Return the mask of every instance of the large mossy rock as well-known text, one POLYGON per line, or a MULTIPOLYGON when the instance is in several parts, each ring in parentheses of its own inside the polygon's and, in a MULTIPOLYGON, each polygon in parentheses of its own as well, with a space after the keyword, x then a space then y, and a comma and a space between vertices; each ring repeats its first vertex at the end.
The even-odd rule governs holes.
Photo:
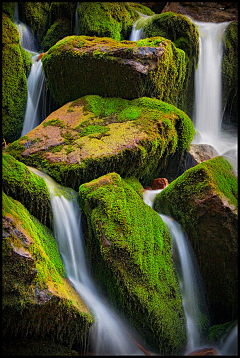
POLYGON ((26 67, 27 56, 20 44, 20 37, 17 28, 5 13, 2 13, 2 136, 7 143, 12 142, 20 137, 23 125, 26 104, 28 93, 26 72, 27 74, 26 67))
POLYGON ((134 23, 140 16, 137 11, 147 15, 153 15, 154 13, 147 7, 141 4, 122 2, 82 2, 77 10, 79 25, 79 35, 103 37, 110 37, 117 41, 124 40, 128 40, 134 23))
POLYGON ((43 51, 47 51, 48 50, 53 46, 60 40, 63 38, 72 34, 71 24, 69 20, 64 18, 62 19, 57 19, 54 23, 48 30, 41 44, 41 47, 43 51))
POLYGON ((99 95, 105 97, 119 97, 127 99, 132 99, 142 97, 154 97, 175 105, 177 104, 178 95, 182 90, 186 71, 185 52, 176 48, 174 44, 169 40, 159 37, 141 40, 135 42, 131 41, 117 41, 106 37, 102 38, 83 36, 69 36, 54 44, 42 58, 43 69, 45 76, 47 85, 53 96, 60 106, 77 99, 85 95, 99 95))
POLYGON ((25 164, 39 169, 47 173, 61 185, 73 188, 77 191, 81 184, 113 171, 126 178, 133 175, 139 179, 143 185, 150 185, 153 179, 157 177, 160 171, 168 167, 168 162, 177 170, 181 157, 188 151, 195 132, 193 124, 185 113, 173 106, 156 99, 142 98, 130 101, 119 98, 102 98, 98 96, 86 96, 69 103, 52 113, 37 127, 24 136, 7 147, 6 152, 25 164))
POLYGON ((227 123, 232 123, 237 124, 238 116, 238 21, 230 23, 226 30, 224 35, 223 46, 222 74, 222 90, 223 120, 227 123))
POLYGON ((136 31, 141 27, 146 38, 160 36, 172 41, 176 47, 184 51, 186 56, 187 70, 183 88, 178 101, 178 107, 187 113, 190 117, 193 115, 194 93, 194 78, 195 68, 197 68, 199 53, 199 33, 196 25, 187 17, 181 14, 176 14, 172 12, 166 12, 161 14, 157 14, 147 18, 145 17, 139 19, 136 25, 136 31))
POLYGON ((110 302, 128 317, 131 323, 135 326, 142 337, 155 349, 162 353, 172 353, 183 352, 186 342, 185 319, 179 286, 171 255, 171 236, 159 215, 143 202, 142 196, 132 188, 137 183, 133 179, 127 182, 114 172, 87 183, 79 187, 80 205, 87 218, 86 250, 91 264, 91 270, 102 288, 107 294, 110 302))
POLYGON ((182 225, 188 235, 196 255, 202 276, 205 283, 210 305, 210 311, 213 315, 213 320, 214 324, 223 323, 237 318, 238 310, 238 296, 237 292, 238 274, 238 181, 228 161, 222 157, 216 157, 200 164, 188 170, 182 175, 166 187, 161 193, 157 195, 154 204, 154 209, 161 213, 171 216, 182 225))
POLYGON ((24 205, 27 210, 33 215, 43 224, 50 228, 51 228, 52 217, 50 203, 50 198, 48 189, 44 179, 32 173, 30 169, 24 164, 18 161, 10 155, 3 153, 2 156, 2 188, 7 195, 20 202, 24 205))
POLYGON ((64 267, 55 241, 50 230, 44 226, 26 210, 22 204, 8 196, 3 191, 2 198, 3 213, 2 224, 2 280, 3 284, 2 309, 3 336, 8 339, 15 336, 20 337, 24 340, 28 337, 33 337, 37 340, 45 338, 71 346, 85 338, 93 322, 90 312, 66 278, 64 267))

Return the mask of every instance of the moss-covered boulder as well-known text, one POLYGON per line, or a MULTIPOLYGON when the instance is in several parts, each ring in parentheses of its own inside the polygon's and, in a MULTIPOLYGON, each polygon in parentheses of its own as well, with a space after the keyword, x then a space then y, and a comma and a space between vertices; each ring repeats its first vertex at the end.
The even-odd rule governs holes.
POLYGON ((189 116, 193 116, 194 90, 194 79, 195 67, 197 67, 199 52, 199 33, 195 24, 187 17, 181 14, 176 14, 172 12, 166 12, 161 14, 157 14, 147 18, 144 17, 139 19, 136 25, 136 30, 142 28, 144 35, 149 38, 159 36, 163 37, 172 41, 176 47, 184 51, 186 56, 187 70, 183 90, 180 95, 178 102, 178 107, 186 112, 189 116))
POLYGON ((22 204, 8 196, 3 191, 2 198, 3 213, 2 236, 2 280, 3 286, 2 309, 3 337, 19 337, 23 339, 27 337, 44 338, 63 343, 70 347, 85 338, 93 322, 90 312, 66 278, 64 267, 55 241, 50 230, 44 226, 26 210, 22 204))
POLYGON ((112 39, 83 36, 70 36, 63 39, 53 46, 48 51, 42 58, 43 69, 45 76, 47 85, 56 101, 61 105, 79 98, 85 95, 93 94, 105 97, 119 97, 127 99, 132 99, 142 97, 154 97, 175 105, 177 104, 177 99, 183 87, 186 69, 185 52, 176 48, 174 44, 169 40, 159 37, 137 41, 117 41, 112 39))
POLYGON ((79 34, 87 36, 109 37, 115 40, 128 40, 130 36, 133 24, 140 16, 137 11, 147 15, 153 15, 154 13, 147 7, 141 4, 121 2, 82 2, 80 6, 77 10, 79 22, 79 34))
POLYGON ((179 285, 171 256, 171 236, 159 215, 143 202, 142 197, 116 173, 111 173, 88 183, 81 185, 79 189, 80 205, 87 218, 87 228, 86 248, 91 264, 91 270, 102 288, 107 294, 110 302, 128 317, 130 321, 137 329, 140 334, 153 348, 162 353, 172 353, 183 352, 186 342, 185 320, 179 285))
POLYGON ((50 228, 51 227, 52 217, 50 203, 50 198, 48 189, 44 179, 32 173, 26 165, 18 161, 10 155, 3 153, 2 156, 2 188, 7 195, 20 202, 25 206, 29 212, 33 215, 42 223, 50 228))
POLYGON ((27 86, 26 67, 25 53, 20 44, 20 37, 17 28, 5 13, 2 13, 2 136, 7 143, 12 142, 20 137, 23 125, 26 104, 28 92, 27 86))
POLYGON ((237 318, 238 310, 238 296, 237 292, 238 274, 238 181, 228 161, 222 157, 217 157, 204 162, 188 170, 182 175, 166 187, 161 193, 157 195, 154 204, 154 208, 159 212, 171 216, 182 225, 189 237, 196 255, 200 269, 206 288, 209 300, 210 309, 209 310, 213 315, 213 324, 223 323, 237 318))
POLYGON ((228 123, 232 123, 237 124, 238 116, 238 20, 229 24, 224 34, 223 47, 222 72, 222 95, 223 115, 223 119, 228 123))
POLYGON ((6 14, 11 20, 12 21, 14 21, 15 5, 17 4, 14 2, 2 2, 2 12, 6 14))
POLYGON ((85 96, 75 101, 68 103, 48 116, 41 124, 26 135, 13 143, 6 148, 6 152, 25 164, 39 169, 47 173, 60 184, 77 190, 81 184, 97 178, 102 175, 115 171, 123 177, 129 177, 133 175, 139 179, 143 185, 150 185, 153 179, 157 177, 161 169, 168 168, 168 163, 172 164, 175 157, 175 172, 179 164, 180 157, 187 153, 194 135, 194 129, 193 124, 187 115, 175 107, 157 99, 141 98, 131 101, 119 98, 103 98, 99 96, 85 96))

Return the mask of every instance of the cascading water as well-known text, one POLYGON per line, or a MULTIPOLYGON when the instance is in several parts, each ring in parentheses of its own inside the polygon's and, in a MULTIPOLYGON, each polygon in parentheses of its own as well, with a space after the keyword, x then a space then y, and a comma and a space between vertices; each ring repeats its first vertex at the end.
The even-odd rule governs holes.
POLYGON ((226 131, 221 130, 222 114, 222 94, 221 90, 222 86, 221 79, 222 60, 223 50, 223 34, 230 22, 217 23, 205 22, 201 22, 191 19, 191 20, 198 28, 200 37, 199 38, 200 47, 199 48, 199 58, 198 67, 195 73, 195 89, 194 120, 195 128, 198 133, 194 138, 193 143, 200 144, 209 144, 213 146, 220 155, 225 155, 233 166, 237 174, 237 135, 226 131))
MULTIPOLYGON (((201 326, 203 323, 203 317, 206 323, 209 319, 209 317, 202 284, 199 269, 190 244, 187 240, 182 228, 175 220, 163 214, 159 214, 166 225, 170 230, 172 237, 172 256, 177 273, 182 297, 182 301, 186 319, 187 331, 187 342, 186 353, 189 353, 201 347, 201 326)), ((153 202, 156 195, 160 193, 163 189, 157 190, 146 190, 144 194, 144 202, 151 207, 153 207, 153 202)))
POLYGON ((39 55, 36 51, 36 47, 34 41, 30 28, 25 24, 19 21, 18 8, 18 3, 16 3, 15 10, 14 20, 20 34, 21 46, 32 55, 32 62, 33 62, 30 73, 27 80, 28 88, 28 94, 24 120, 23 127, 21 134, 23 136, 40 124, 46 117, 46 88, 45 77, 42 68, 42 64, 41 59, 37 61, 39 55))
POLYGON ((78 1, 77 6, 75 13, 75 22, 74 31, 75 35, 77 35, 78 37, 79 33, 79 27, 78 20, 79 22, 78 15, 78 11, 77 13, 78 8, 80 8, 81 3, 79 2, 78 1))
POLYGON ((54 233, 57 244, 64 263, 68 278, 81 297, 94 313, 96 321, 90 330, 90 338, 92 342, 92 349, 94 349, 94 354, 99 355, 103 354, 114 355, 133 355, 144 354, 130 336, 134 334, 123 321, 115 312, 112 307, 110 307, 104 302, 88 272, 84 254, 83 237, 80 222, 81 215, 78 203, 78 195, 74 190, 67 188, 63 188, 47 175, 38 170, 33 168, 29 168, 33 173, 44 178, 49 189, 54 225, 54 233), (71 200, 66 198, 70 196, 71 200))
MULTIPOLYGON (((137 40, 143 39, 145 38, 142 27, 140 29, 136 30, 136 26, 138 22, 139 18, 134 24, 130 35, 129 41, 139 41, 137 40)), ((138 12, 141 17, 140 19, 143 18, 149 18, 150 16, 142 14, 143 13, 138 12)))
POLYGON ((28 94, 24 120, 21 136, 23 136, 40 124, 46 117, 46 88, 45 77, 42 68, 42 64, 41 60, 37 61, 38 54, 32 57, 33 62, 30 73, 27 80, 28 86, 28 94))

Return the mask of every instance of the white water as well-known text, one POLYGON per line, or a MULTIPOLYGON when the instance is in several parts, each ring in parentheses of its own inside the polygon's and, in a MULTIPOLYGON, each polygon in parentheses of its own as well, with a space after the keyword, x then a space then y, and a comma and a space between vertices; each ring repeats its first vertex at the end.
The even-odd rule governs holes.
POLYGON ((77 200, 78 195, 73 189, 64 188, 59 185, 50 177, 34 168, 29 168, 33 173, 44 178, 49 189, 51 205, 53 213, 54 227, 54 233, 58 246, 59 251, 62 257, 69 280, 81 297, 90 308, 96 320, 90 331, 90 337, 95 355, 107 354, 108 355, 142 355, 143 353, 130 337, 133 334, 129 328, 117 314, 104 300, 101 296, 88 272, 85 259, 83 235, 80 222, 81 214, 77 200), (63 196, 70 192, 73 199, 70 201, 63 196))
POLYGON ((238 323, 236 323, 231 330, 224 342, 221 344, 219 353, 222 355, 231 355, 233 356, 238 355, 238 323))
MULTIPOLYGON (((203 293, 200 274, 194 254, 190 244, 186 237, 182 228, 175 220, 163 214, 159 214, 166 225, 170 230, 172 238, 172 256, 177 273, 182 297, 182 301, 186 319, 187 337, 187 342, 186 353, 189 353, 201 347, 200 330, 199 324, 201 323, 200 313, 205 315, 205 317, 209 319, 208 314, 207 307, 203 293)), ((151 207, 153 207, 153 203, 155 198, 163 189, 157 190, 146 190, 144 194, 144 202, 151 207)))
MULTIPOLYGON (((144 32, 143 34, 143 29, 141 28, 137 30, 136 31, 136 26, 139 19, 134 23, 130 36, 129 41, 137 41, 141 39, 144 39, 145 37, 144 32)), ((143 18, 149 18, 150 16, 142 14, 143 13, 138 12, 142 19, 143 18)))
POLYGON ((237 175, 237 133, 232 131, 230 127, 226 132, 221 129, 222 117, 222 82, 221 75, 223 48, 223 34, 230 22, 217 23, 201 22, 191 19, 191 20, 198 28, 200 37, 199 40, 200 45, 199 50, 200 50, 198 68, 195 72, 195 93, 194 116, 194 122, 195 128, 198 133, 195 137, 192 143, 201 144, 209 144, 213 146, 220 155, 225 155, 232 165, 237 175))
POLYGON ((77 4, 77 8, 75 12, 75 22, 74 31, 75 35, 77 35, 78 37, 79 33, 79 26, 78 21, 79 21, 78 17, 78 13, 77 11, 81 4, 79 1, 77 4))
POLYGON ((39 125, 46 117, 46 88, 45 77, 43 72, 41 60, 37 61, 38 54, 32 57, 33 62, 30 73, 27 80, 28 88, 28 94, 24 120, 21 136, 23 136, 39 125))

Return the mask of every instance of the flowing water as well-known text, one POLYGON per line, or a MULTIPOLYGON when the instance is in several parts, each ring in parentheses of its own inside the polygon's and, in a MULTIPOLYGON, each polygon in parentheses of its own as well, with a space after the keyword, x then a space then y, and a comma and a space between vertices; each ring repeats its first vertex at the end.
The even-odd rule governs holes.
MULTIPOLYGON (((136 26, 139 19, 134 23, 130 36, 129 41, 137 41, 141 39, 144 39, 145 37, 144 32, 143 34, 143 29, 141 28, 137 30, 136 31, 136 26)), ((138 12, 142 19, 143 18, 149 18, 150 16, 142 14, 139 12, 138 12)))
POLYGON ((43 72, 41 60, 37 61, 39 54, 37 51, 32 33, 29 27, 25 24, 19 21, 18 8, 18 3, 16 3, 15 9, 14 22, 18 29, 20 36, 21 42, 21 46, 27 51, 31 54, 33 63, 27 80, 28 90, 28 94, 26 107, 25 112, 23 127, 21 134, 22 137, 29 132, 41 123, 46 117, 46 86, 45 77, 43 72))
POLYGON ((78 13, 77 11, 81 4, 79 1, 77 4, 77 8, 75 12, 75 22, 74 31, 75 35, 77 35, 78 37, 79 33, 79 26, 78 21, 79 21, 78 17, 78 13))
POLYGON ((81 214, 78 203, 78 195, 74 190, 67 188, 63 188, 47 175, 34 168, 29 168, 33 173, 44 178, 49 189, 54 225, 54 234, 61 255, 64 263, 68 278, 81 297, 90 308, 96 320, 90 331, 90 338, 95 355, 107 354, 110 355, 143 355, 142 351, 134 341, 130 337, 136 336, 127 325, 112 308, 108 305, 100 294, 88 272, 87 265, 85 259, 83 235, 80 222, 81 214))
MULTIPOLYGON (((205 299, 204 291, 199 269, 192 249, 190 243, 187 239, 182 227, 173 219, 163 214, 159 214, 166 225, 170 230, 172 238, 172 256, 177 273, 182 297, 182 301, 186 319, 187 337, 187 341, 186 354, 200 348, 202 344, 201 339, 201 326, 203 323, 203 316, 205 321, 209 321, 209 316, 205 299)), ((159 194, 163 189, 157 190, 146 190, 144 194, 144 202, 151 207, 153 207, 153 202, 157 194, 159 194)))
POLYGON ((224 155, 232 165, 237 175, 237 133, 232 130, 230 126, 225 132, 221 127, 222 121, 222 83, 221 74, 223 50, 223 38, 224 32, 230 22, 217 23, 205 22, 201 22, 191 19, 194 24, 198 27, 200 37, 199 40, 200 45, 199 50, 199 59, 198 68, 195 72, 195 93, 194 116, 194 122, 195 128, 198 133, 194 138, 193 143, 200 144, 209 144, 213 146, 220 155, 224 155))
POLYGON ((24 120, 21 136, 23 136, 39 125, 46 117, 46 86, 45 77, 43 72, 41 59, 37 62, 38 53, 32 57, 32 62, 33 62, 30 73, 27 80, 28 88, 28 94, 24 120))

